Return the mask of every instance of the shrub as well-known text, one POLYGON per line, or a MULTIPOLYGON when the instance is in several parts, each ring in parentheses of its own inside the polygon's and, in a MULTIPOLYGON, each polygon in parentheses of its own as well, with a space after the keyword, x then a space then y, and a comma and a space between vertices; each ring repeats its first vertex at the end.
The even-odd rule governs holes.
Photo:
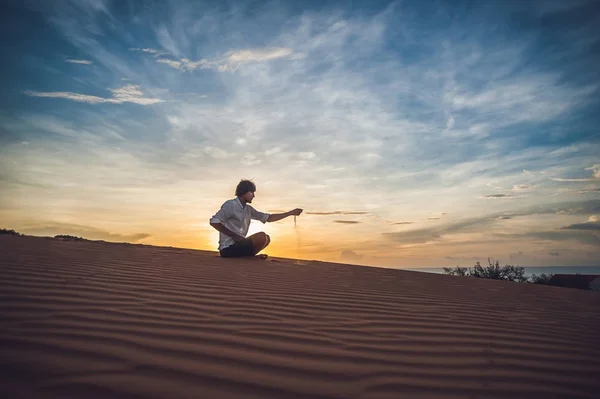
POLYGON ((540 276, 533 274, 530 278, 530 282, 534 284, 543 284, 547 285, 554 274, 545 274, 543 273, 539 275, 540 276))
POLYGON ((53 237, 57 239, 76 241, 86 241, 86 239, 79 237, 68 235, 57 235, 53 237))
POLYGON ((473 268, 462 268, 457 266, 456 268, 444 268, 444 273, 449 275, 468 276, 479 278, 508 281, 523 282, 527 282, 527 277, 525 277, 525 271, 524 267, 510 265, 500 266, 498 261, 494 262, 488 257, 488 266, 486 267, 481 266, 480 262, 476 263, 473 268))
POLYGON ((466 268, 462 268, 458 266, 455 268, 448 268, 444 267, 444 274, 450 275, 465 276, 470 276, 470 269, 466 268))
POLYGON ((17 232, 16 231, 11 229, 11 230, 6 229, 2 228, 4 229, 0 229, 0 234, 3 235, 13 235, 20 236, 21 234, 17 232))
POLYGON ((483 268, 479 262, 476 263, 473 269, 472 276, 480 278, 509 281, 523 282, 527 281, 524 267, 510 265, 506 265, 501 267, 498 261, 494 262, 488 257, 488 266, 483 268))

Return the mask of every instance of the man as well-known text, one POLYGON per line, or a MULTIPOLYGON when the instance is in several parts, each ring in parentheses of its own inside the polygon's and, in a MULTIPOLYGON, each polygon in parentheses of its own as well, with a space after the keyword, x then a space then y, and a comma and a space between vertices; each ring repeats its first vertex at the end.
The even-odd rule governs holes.
MULTIPOLYGON (((262 250, 268 246, 270 242, 270 237, 262 231, 246 238, 251 219, 259 220, 263 223, 277 221, 293 215, 296 216, 301 214, 303 210, 298 208, 288 212, 277 214, 270 214, 257 211, 253 207, 249 205, 255 197, 256 187, 252 181, 246 180, 241 180, 236 189, 236 198, 227 201, 222 205, 220 209, 210 220, 210 225, 220 232, 219 237, 219 252, 222 257, 238 257, 255 256, 262 250)), ((268 255, 260 254, 259 258, 266 259, 268 255)))

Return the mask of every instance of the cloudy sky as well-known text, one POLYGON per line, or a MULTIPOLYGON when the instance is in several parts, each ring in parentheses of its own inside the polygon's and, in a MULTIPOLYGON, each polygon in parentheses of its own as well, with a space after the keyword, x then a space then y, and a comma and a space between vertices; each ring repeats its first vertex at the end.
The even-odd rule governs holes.
POLYGON ((265 225, 253 223, 250 233, 265 229, 271 236, 270 255, 397 267, 472 265, 477 258, 521 265, 597 265, 600 258, 600 129, 600 3, 596 1, 465 1, 331 2, 35 0, 11 1, 2 3, 0 49, 3 60, 0 77, 0 226, 35 235, 72 234, 88 238, 216 250, 218 234, 207 222, 225 200, 233 197, 236 184, 244 177, 256 181, 255 208, 269 213, 303 207, 304 215, 265 225))

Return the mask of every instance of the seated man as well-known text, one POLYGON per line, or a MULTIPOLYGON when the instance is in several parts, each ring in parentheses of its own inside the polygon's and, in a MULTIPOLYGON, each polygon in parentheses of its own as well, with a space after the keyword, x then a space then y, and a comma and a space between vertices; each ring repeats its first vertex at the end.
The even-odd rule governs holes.
MULTIPOLYGON (((220 232, 219 237, 219 248, 220 256, 225 257, 239 257, 254 256, 270 244, 270 237, 263 232, 260 232, 246 238, 251 219, 258 220, 264 223, 277 221, 293 215, 296 216, 301 214, 303 210, 298 208, 291 211, 279 214, 270 214, 257 211, 250 204, 255 196, 256 188, 255 184, 248 180, 241 180, 236 189, 236 198, 225 201, 220 209, 210 220, 210 225, 220 232)), ((260 259, 266 259, 268 255, 260 255, 260 259)))

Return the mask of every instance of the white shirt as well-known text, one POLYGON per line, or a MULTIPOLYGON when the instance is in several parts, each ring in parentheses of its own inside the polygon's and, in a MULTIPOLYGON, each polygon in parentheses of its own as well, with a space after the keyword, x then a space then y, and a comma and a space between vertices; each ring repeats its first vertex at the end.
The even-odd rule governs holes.
MULTIPOLYGON (((245 237, 248 231, 251 219, 258 220, 266 224, 270 214, 257 211, 251 206, 247 204, 243 205, 239 198, 237 197, 223 203, 219 211, 210 219, 210 223, 220 223, 233 232, 245 237)), ((218 249, 221 250, 235 243, 233 238, 220 232, 219 237, 219 245, 218 249)))

